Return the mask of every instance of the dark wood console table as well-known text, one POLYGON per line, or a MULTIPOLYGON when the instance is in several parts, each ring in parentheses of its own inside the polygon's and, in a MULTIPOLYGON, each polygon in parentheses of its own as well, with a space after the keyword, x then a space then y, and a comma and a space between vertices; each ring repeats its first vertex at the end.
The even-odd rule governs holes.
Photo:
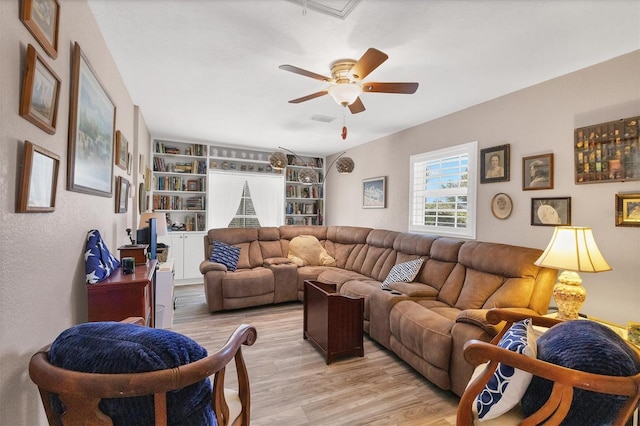
POLYGON ((304 316, 303 337, 313 343, 324 355, 328 365, 336 358, 348 355, 364 357, 363 336, 363 322, 364 298, 354 298, 336 293, 336 285, 306 280, 304 284, 304 316))
POLYGON ((157 260, 148 260, 145 264, 135 265, 134 274, 123 274, 121 267, 112 273, 110 277, 96 284, 87 284, 88 300, 88 321, 120 321, 129 317, 143 317, 148 327, 155 327, 155 308, 153 282, 157 264, 157 260))

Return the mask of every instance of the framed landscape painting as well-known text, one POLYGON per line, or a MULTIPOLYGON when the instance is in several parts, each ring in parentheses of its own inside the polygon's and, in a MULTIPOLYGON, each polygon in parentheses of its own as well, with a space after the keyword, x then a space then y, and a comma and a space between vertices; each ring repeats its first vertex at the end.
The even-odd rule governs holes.
POLYGON ((79 44, 75 43, 73 51, 72 74, 68 160, 68 171, 67 190, 108 197, 112 197, 116 106, 96 76, 89 63, 82 52, 79 44))
POLYGON ((58 173, 60 160, 58 155, 28 141, 25 141, 24 154, 24 158, 16 211, 19 213, 32 213, 53 212, 55 208, 56 193, 58 173))
POLYGON ((20 115, 47 133, 52 134, 56 133, 56 125, 61 83, 61 80, 37 52, 33 45, 29 44, 27 48, 27 56, 22 88, 21 98, 19 112, 20 115))
POLYGON ((22 0, 20 19, 51 58, 56 59, 57 57, 60 7, 58 0, 22 0))
POLYGON ((363 195, 362 208, 386 208, 386 176, 382 177, 378 177, 366 179, 363 180, 363 195))
POLYGON ((615 195, 616 205, 616 226, 640 227, 640 193, 619 193, 615 195))

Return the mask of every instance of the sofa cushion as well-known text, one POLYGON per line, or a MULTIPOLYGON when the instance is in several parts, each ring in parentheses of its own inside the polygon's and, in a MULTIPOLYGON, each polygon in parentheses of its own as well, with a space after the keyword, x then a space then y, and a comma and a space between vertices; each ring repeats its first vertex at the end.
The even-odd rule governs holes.
MULTIPOLYGON (((110 322, 92 322, 77 325, 68 329, 59 335, 52 344, 49 353, 50 364, 69 370, 92 373, 137 373, 169 369, 193 362, 206 357, 208 352, 193 340, 183 335, 165 329, 155 329, 128 323, 110 322)), ((167 392, 168 425, 190 424, 216 424, 215 416, 211 407, 211 382, 206 379, 177 391, 167 392)), ((103 399, 99 405, 100 410, 112 418, 114 424, 140 424, 143 419, 153 419, 154 407, 153 394, 143 397, 103 399)), ((62 412, 63 408, 58 398, 54 398, 53 402, 57 412, 62 412)))
POLYGON ((221 241, 214 241, 210 260, 214 262, 222 264, 226 266, 229 271, 235 271, 237 267, 238 261, 240 254, 240 248, 225 243, 221 241))
MULTIPOLYGON (((538 359, 569 368, 592 373, 616 376, 630 376, 640 373, 640 361, 629 345, 611 329, 594 321, 582 320, 575 320, 560 323, 552 327, 538 339, 538 359)), ((625 397, 597 393, 575 388, 571 407, 562 424, 612 424, 617 414, 625 402, 625 397)), ((548 399, 553 385, 550 381, 534 376, 522 400, 525 415, 529 416, 540 408, 548 399)))
POLYGON ((335 259, 329 255, 316 237, 311 235, 301 235, 294 238, 290 241, 288 249, 288 258, 294 263, 301 267, 309 265, 316 266, 335 266, 335 259))
POLYGON ((110 252, 103 240, 98 230, 92 230, 88 232, 84 257, 85 257, 85 262, 86 282, 90 284, 94 284, 109 277, 113 271, 119 267, 120 263, 110 252))
MULTIPOLYGON (((489 420, 500 416, 510 410, 519 403, 532 379, 532 374, 498 362, 496 370, 484 388, 476 398, 473 410, 480 420, 489 420)), ((536 358, 536 340, 531 318, 514 323, 500 340, 497 346, 521 354, 536 358)), ((473 380, 487 368, 486 363, 477 367, 471 380, 473 380)))
POLYGON ((398 282, 412 282, 415 278, 419 271, 424 261, 423 257, 417 259, 395 265, 391 270, 386 278, 383 282, 380 287, 384 288, 388 287, 391 283, 398 282))

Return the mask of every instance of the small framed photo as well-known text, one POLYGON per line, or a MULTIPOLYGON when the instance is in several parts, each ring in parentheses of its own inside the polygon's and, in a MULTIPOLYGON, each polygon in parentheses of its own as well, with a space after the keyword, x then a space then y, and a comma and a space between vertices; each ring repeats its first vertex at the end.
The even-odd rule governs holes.
POLYGON ((56 59, 57 57, 60 7, 58 0, 22 0, 22 5, 20 15, 20 19, 38 42, 51 58, 56 59))
POLYGON ((553 177, 554 157, 552 153, 550 154, 546 154, 527 157, 523 157, 522 161, 523 171, 522 190, 530 190, 553 189, 553 177))
POLYGON ((129 181, 121 176, 116 177, 116 198, 115 213, 127 213, 128 202, 129 194, 129 181))
POLYGON ((122 169, 127 170, 128 156, 128 142, 120 130, 116 130, 116 147, 115 164, 122 169))
POLYGON ((363 189, 362 208, 386 208, 386 176, 363 179, 363 189))
POLYGON ((198 191, 198 181, 196 180, 188 180, 187 183, 187 190, 190 191, 198 191))
POLYGON ((553 198, 531 198, 531 225, 536 226, 571 226, 571 197, 557 197, 553 198))
POLYGON ((480 183, 490 183, 508 181, 510 180, 510 144, 506 144, 504 145, 482 149, 480 157, 481 165, 481 170, 480 183))
POLYGON ((24 73, 19 113, 23 117, 41 129, 49 134, 55 134, 57 117, 59 95, 60 95, 61 80, 54 72, 44 61, 33 46, 30 43, 27 48, 27 56, 24 73))
POLYGON ((30 213, 53 212, 55 208, 56 192, 60 158, 59 156, 28 141, 25 141, 23 164, 16 213, 30 213))
POLYGON ((503 220, 508 218, 512 214, 513 204, 511 198, 507 194, 503 193, 498 193, 492 198, 491 203, 491 210, 493 215, 498 219, 503 220))
POLYGON ((631 227, 640 227, 640 193, 619 193, 615 195, 616 205, 616 226, 631 227))

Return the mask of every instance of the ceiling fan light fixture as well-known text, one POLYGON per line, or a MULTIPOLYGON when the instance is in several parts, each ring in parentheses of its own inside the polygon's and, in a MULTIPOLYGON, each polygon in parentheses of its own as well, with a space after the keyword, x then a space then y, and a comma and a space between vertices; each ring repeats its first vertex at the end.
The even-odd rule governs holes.
POLYGON ((340 83, 332 85, 330 88, 329 86, 328 92, 333 99, 339 104, 344 106, 351 105, 359 97, 362 92, 362 88, 359 84, 355 83, 340 83))

